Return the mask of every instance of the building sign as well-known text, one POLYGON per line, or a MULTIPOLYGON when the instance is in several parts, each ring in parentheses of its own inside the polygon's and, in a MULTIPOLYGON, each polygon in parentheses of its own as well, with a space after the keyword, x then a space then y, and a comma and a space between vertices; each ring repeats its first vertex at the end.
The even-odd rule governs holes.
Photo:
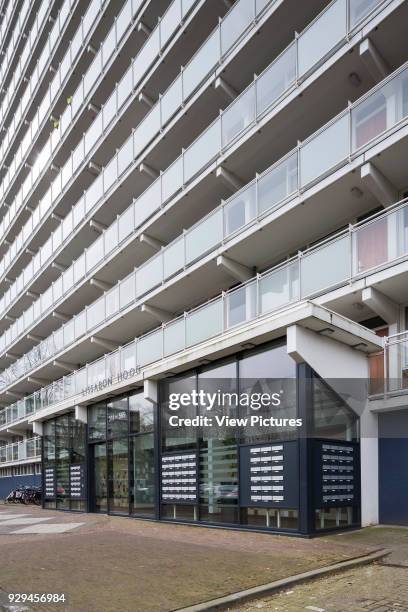
POLYGON ((298 493, 296 485, 298 478, 297 458, 298 454, 296 440, 291 442, 273 443, 254 445, 245 445, 240 447, 240 504, 247 507, 294 508, 298 507, 298 493))
POLYGON ((44 471, 44 494, 46 499, 55 498, 56 494, 56 490, 55 469, 52 467, 47 467, 44 471))
POLYGON ((102 379, 96 383, 88 386, 82 389, 82 395, 84 396, 103 391, 113 385, 130 379, 141 372, 140 366, 136 366, 129 369, 122 370, 114 378, 113 376, 102 379))
POLYGON ((195 504, 197 501, 197 454, 194 452, 187 452, 183 453, 163 454, 161 461, 161 495, 163 503, 184 504, 188 503, 195 504))
POLYGON ((71 464, 70 467, 69 477, 70 485, 70 497, 73 499, 86 499, 85 478, 85 470, 83 464, 71 464))

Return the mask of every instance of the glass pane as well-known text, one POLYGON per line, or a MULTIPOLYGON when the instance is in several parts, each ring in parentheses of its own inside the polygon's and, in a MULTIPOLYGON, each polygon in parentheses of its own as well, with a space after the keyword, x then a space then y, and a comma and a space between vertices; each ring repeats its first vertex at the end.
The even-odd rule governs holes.
POLYGON ((88 434, 89 440, 101 440, 105 439, 106 435, 106 403, 102 403, 100 404, 94 404, 88 408, 88 434))
POLYGON ((272 272, 259 280, 259 291, 260 313, 263 314, 277 309, 299 299, 299 269, 297 261, 272 272))
POLYGON ((217 64, 220 57, 220 41, 218 28, 210 36, 188 64, 183 72, 183 85, 184 101, 190 96, 203 80, 217 64))
POLYGON ((96 512, 106 512, 107 510, 108 485, 107 478, 107 452, 106 443, 98 444, 93 446, 94 456, 94 508, 96 512))
POLYGON ((162 331, 161 329, 140 339, 137 344, 137 360, 139 365, 142 366, 148 363, 152 363, 162 358, 162 331))
POLYGON ((358 22, 362 20, 377 6, 381 4, 382 0, 350 0, 350 25, 352 29, 358 22))
POLYGON ((256 316, 257 291, 257 287, 256 283, 251 283, 231 292, 226 295, 226 327, 229 328, 235 325, 241 324, 252 319, 256 316))
POLYGON ((186 343, 188 347, 220 333, 223 331, 223 303, 221 299, 219 299, 192 313, 190 313, 186 319, 186 343))
POLYGON ((161 100, 162 126, 165 125, 180 107, 183 101, 182 80, 182 76, 180 75, 167 90, 163 96, 161 100))
POLYGON ((114 440, 109 443, 109 492, 109 512, 129 513, 129 501, 128 446, 128 438, 118 440, 114 440))
POLYGON ((133 456, 132 454, 133 466, 133 472, 132 477, 133 485, 132 498, 133 496, 132 507, 132 514, 145 515, 154 515, 155 509, 155 458, 153 433, 132 438, 133 456))
POLYGON ((128 434, 128 400, 126 397, 109 401, 107 405, 107 431, 108 437, 116 437, 126 435, 128 434))
POLYGON ((237 100, 228 107, 221 117, 222 129, 222 145, 224 147, 230 143, 250 125, 254 122, 255 116, 255 94, 256 90, 254 86, 251 86, 247 91, 237 98, 237 100))
POLYGON ((348 235, 304 256, 300 258, 301 274, 301 288, 302 298, 319 291, 333 286, 349 278, 351 273, 350 266, 350 236, 348 235))
POLYGON ((301 184, 302 187, 314 180, 333 168, 348 157, 349 153, 349 115, 345 114, 323 130, 300 148, 300 162, 301 184))
POLYGON ((256 183, 251 184, 251 185, 232 197, 224 206, 224 210, 225 238, 244 226, 255 218, 256 218, 256 183))
POLYGON ((223 235, 223 213, 222 209, 218 209, 217 211, 190 231, 185 236, 186 260, 187 263, 191 262, 213 248, 222 241, 223 235))
POLYGON ((298 40, 298 55, 299 75, 303 75, 328 54, 347 34, 347 0, 338 0, 323 13, 319 17, 311 26, 302 33, 298 40))
POLYGON ((352 121, 352 142, 353 150, 357 149, 392 127, 404 118, 408 116, 408 70, 406 70, 394 78, 353 108, 351 113, 352 121))
POLYGON ((254 11, 254 2, 246 0, 239 0, 228 13, 221 23, 221 47, 223 55, 231 48, 241 35, 252 22, 255 16, 254 11))
POLYGON ((165 356, 173 354, 185 348, 185 328, 184 317, 177 321, 166 326, 163 331, 164 353, 165 356))
POLYGON ((257 98, 257 116, 263 112, 289 88, 295 82, 296 76, 296 45, 292 44, 259 78, 256 82, 257 98))
POLYGON ((154 404, 144 398, 143 391, 129 396, 130 433, 144 433, 153 431, 154 427, 154 404))
POLYGON ((220 153, 221 147, 221 121, 216 121, 186 150, 184 157, 184 181, 187 182, 200 171, 220 153))
POLYGON ((163 257, 164 279, 168 278, 183 268, 184 264, 184 238, 180 238, 180 239, 173 243, 163 250, 163 257))
POLYGON ((297 153, 294 154, 261 177, 258 182, 258 209, 260 214, 280 203, 297 189, 298 175, 297 153))
POLYGON ((144 294, 152 288, 160 284, 163 278, 162 261, 162 257, 160 253, 159 255, 147 262, 147 263, 137 270, 136 275, 136 285, 138 297, 144 294))

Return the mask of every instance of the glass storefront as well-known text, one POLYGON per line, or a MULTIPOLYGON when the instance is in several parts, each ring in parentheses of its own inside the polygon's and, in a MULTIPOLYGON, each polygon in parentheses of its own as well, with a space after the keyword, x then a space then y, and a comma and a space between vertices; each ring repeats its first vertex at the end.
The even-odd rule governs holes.
POLYGON ((86 484, 86 425, 74 419, 74 413, 69 413, 44 423, 43 461, 44 471, 44 507, 49 508, 67 510, 86 510, 87 489, 86 484))
POLYGON ((120 397, 88 407, 88 436, 90 463, 90 510, 97 512, 108 512, 113 514, 132 515, 146 517, 155 517, 156 510, 155 495, 155 446, 154 437, 155 421, 153 404, 144 399, 142 391, 126 396, 120 397))
POLYGON ((84 425, 68 414, 49 421, 44 427, 44 481, 49 495, 45 497, 45 506, 59 509, 82 510, 147 518, 304 534, 359 525, 360 492, 358 418, 339 396, 305 364, 298 365, 289 357, 284 342, 275 343, 249 350, 222 361, 200 367, 181 376, 173 376, 159 382, 159 402, 157 406, 145 399, 142 390, 88 406, 88 425, 84 425), (78 494, 78 482, 82 486, 86 480, 86 494, 83 500, 78 494), (293 426, 298 420, 308 424, 305 430, 293 426), (280 399, 265 403, 264 397, 280 399), (193 397, 199 398, 194 402, 183 401, 193 397))

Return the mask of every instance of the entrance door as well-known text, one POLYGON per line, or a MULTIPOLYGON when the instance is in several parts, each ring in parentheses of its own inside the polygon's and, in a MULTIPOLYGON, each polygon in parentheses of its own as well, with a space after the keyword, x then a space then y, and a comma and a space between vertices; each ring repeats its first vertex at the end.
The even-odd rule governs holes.
POLYGON ((406 468, 408 464, 408 409, 379 415, 379 516, 380 523, 391 524, 408 525, 408 472, 406 468))
POLYGON ((91 445, 93 452, 93 510, 96 512, 106 513, 108 510, 108 480, 107 476, 108 472, 107 467, 107 446, 105 442, 91 445))
POLYGON ((128 458, 128 437, 115 440, 109 441, 108 463, 109 485, 109 512, 124 514, 129 514, 129 481, 128 458))

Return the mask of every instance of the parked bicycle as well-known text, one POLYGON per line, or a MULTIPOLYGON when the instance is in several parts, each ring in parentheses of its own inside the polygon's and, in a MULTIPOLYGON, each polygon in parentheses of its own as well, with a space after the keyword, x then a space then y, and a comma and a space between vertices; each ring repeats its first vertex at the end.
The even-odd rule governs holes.
POLYGON ((30 504, 41 505, 41 487, 35 486, 23 486, 15 489, 11 491, 8 495, 5 500, 6 503, 19 503, 27 505, 30 504))

